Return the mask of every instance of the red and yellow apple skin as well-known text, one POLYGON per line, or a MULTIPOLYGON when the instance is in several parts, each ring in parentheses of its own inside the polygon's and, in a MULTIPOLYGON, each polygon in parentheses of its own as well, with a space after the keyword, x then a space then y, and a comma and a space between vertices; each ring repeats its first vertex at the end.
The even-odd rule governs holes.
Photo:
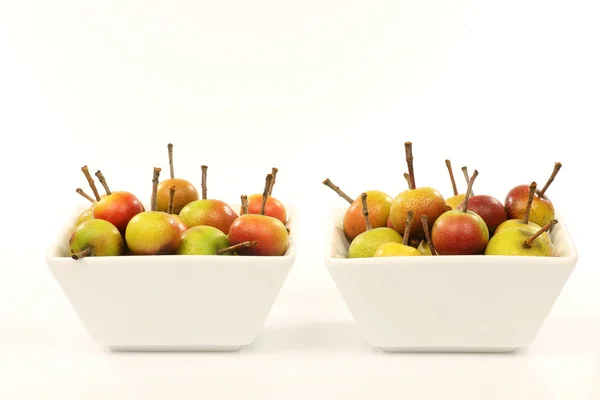
POLYGON ((464 212, 461 210, 450 210, 441 215, 434 223, 431 232, 432 242, 437 252, 441 255, 472 255, 483 254, 488 243, 489 239, 489 232, 484 220, 477 214, 471 211, 464 212))
MULTIPOLYGON (((525 213, 529 196, 529 185, 519 185, 509 191, 505 199, 505 206, 508 215, 508 219, 522 219, 525 213)), ((555 211, 552 203, 544 194, 543 198, 539 196, 539 191, 537 191, 532 203, 530 212, 529 221, 533 222, 540 226, 543 226, 551 221, 555 218, 555 211)))
POLYGON ((229 231, 228 238, 231 245, 235 245, 247 241, 255 241, 259 244, 255 246, 240 249, 236 251, 239 255, 267 256, 280 256, 284 255, 288 247, 288 235, 286 227, 278 219, 264 215, 256 214, 244 214, 235 220, 229 231))
POLYGON ((124 233, 129 222, 134 216, 144 211, 143 205, 137 197, 131 193, 124 191, 118 191, 104 197, 95 204, 93 212, 93 218, 105 220, 111 223, 122 233, 124 233))
MULTIPOLYGON (((266 202, 264 215, 270 216, 279 220, 284 224, 287 222, 287 212, 285 207, 283 203, 279 200, 273 197, 269 196, 266 202)), ((248 214, 260 214, 261 208, 262 208, 263 194, 254 194, 248 197, 248 214)))
POLYGON ((170 214, 171 218, 176 222, 179 227, 182 234, 187 230, 188 230, 188 228, 183 222, 179 216, 174 214, 170 214))
MULTIPOLYGON (((507 213, 503 204, 497 199, 488 195, 476 195, 469 198, 467 208, 479 215, 485 222, 488 228, 489 234, 492 235, 500 224, 507 220, 507 213)), ((462 209, 465 199, 455 209, 462 209)))
POLYGON ((126 229, 125 237, 128 248, 131 253, 137 255, 148 255, 171 254, 180 246, 182 234, 181 229, 172 215, 159 211, 148 211, 138 214, 132 218, 126 229))
POLYGON ((121 234, 115 226, 107 221, 99 219, 89 219, 76 226, 69 240, 69 246, 72 254, 80 252, 88 248, 92 251, 91 256, 118 256, 124 254, 125 248, 121 234))
POLYGON ((192 202, 186 205, 178 215, 187 228, 204 225, 212 226, 227 234, 232 224, 238 217, 234 210, 226 203, 222 201, 213 199, 201 199, 192 202))
POLYGON ((444 197, 436 190, 429 187, 423 187, 415 189, 410 189, 402 192, 394 198, 390 211, 390 219, 395 230, 403 235, 404 233, 408 212, 412 211, 414 216, 412 221, 419 221, 411 225, 410 238, 416 240, 420 240, 425 237, 422 224, 420 222, 421 216, 426 215, 428 219, 428 227, 430 231, 435 220, 447 210, 447 206, 444 197))
POLYGON ((179 214, 182 208, 188 204, 199 199, 199 196, 197 190, 189 181, 178 178, 171 178, 162 181, 158 184, 157 191, 157 210, 167 212, 170 198, 170 193, 169 189, 171 186, 175 186, 174 202, 173 207, 173 214, 179 214))
POLYGON ((393 225, 390 218, 388 216, 388 218, 387 222, 386 227, 394 229, 393 225))
MULTIPOLYGON (((390 209, 392 202, 392 198, 384 192, 373 190, 364 192, 367 194, 367 206, 369 214, 369 220, 373 228, 386 227, 388 223, 388 219, 390 214, 390 209)), ((362 199, 359 195, 348 208, 343 219, 343 226, 344 232, 349 241, 351 241, 360 234, 366 231, 366 225, 362 210, 362 199)))

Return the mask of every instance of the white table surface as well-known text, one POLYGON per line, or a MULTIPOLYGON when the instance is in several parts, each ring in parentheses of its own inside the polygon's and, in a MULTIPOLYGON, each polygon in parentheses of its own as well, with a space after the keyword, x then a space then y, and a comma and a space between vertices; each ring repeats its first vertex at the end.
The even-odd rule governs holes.
POLYGON ((575 271, 534 343, 529 349, 512 354, 388 354, 375 350, 365 343, 325 269, 308 274, 297 264, 292 271, 261 333, 255 343, 235 353, 111 353, 95 344, 88 336, 49 273, 39 274, 39 278, 3 279, 1 284, 0 325, 0 399, 157 399, 204 398, 259 399, 332 398, 353 399, 412 398, 509 399, 599 399, 600 395, 600 310, 594 286, 575 271))

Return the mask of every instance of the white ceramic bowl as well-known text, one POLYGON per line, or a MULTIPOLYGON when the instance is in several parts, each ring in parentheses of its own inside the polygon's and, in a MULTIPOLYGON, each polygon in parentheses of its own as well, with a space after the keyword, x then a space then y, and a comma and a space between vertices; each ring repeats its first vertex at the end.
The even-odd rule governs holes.
POLYGON ((559 224, 552 229, 551 238, 555 244, 558 257, 476 256, 439 256, 417 257, 347 258, 349 244, 342 230, 344 207, 331 213, 330 233, 326 247, 325 262, 331 275, 356 322, 370 344, 388 351, 441 351, 508 352, 531 345, 575 266, 578 256, 563 219, 558 215, 559 224))
POLYGON ((78 210, 70 219, 47 254, 47 264, 84 326, 95 341, 113 350, 221 351, 233 351, 252 342, 262 327, 295 259, 294 227, 295 209, 290 207, 287 227, 291 230, 289 247, 285 255, 280 257, 254 256, 180 256, 176 255, 101 257, 90 257, 75 261, 69 257, 68 241, 78 210))

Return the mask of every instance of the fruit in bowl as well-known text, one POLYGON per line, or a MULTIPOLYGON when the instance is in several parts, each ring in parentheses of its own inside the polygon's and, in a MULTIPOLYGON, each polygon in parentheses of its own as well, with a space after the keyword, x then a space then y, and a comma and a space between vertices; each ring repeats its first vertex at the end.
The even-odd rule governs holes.
POLYGON ((76 260, 90 256, 118 256, 124 254, 124 243, 120 232, 114 225, 107 221, 99 219, 91 219, 83 222, 76 226, 72 234, 69 239, 69 245, 71 253, 71 257, 76 260))
MULTIPOLYGON (((537 192, 530 207, 530 214, 529 219, 540 227, 553 220, 555 215, 554 206, 550 199, 545 194, 547 190, 555 178, 562 166, 562 163, 556 161, 552 174, 544 186, 541 191, 537 192)), ((529 189, 528 185, 520 185, 511 189, 506 196, 505 201, 505 205, 509 219, 522 219, 527 208, 529 193, 529 189)))
MULTIPOLYGON (((285 224, 275 218, 260 214, 243 216, 255 218, 258 222, 241 223, 248 240, 232 243, 226 233, 209 225, 200 225, 188 228, 175 212, 178 186, 173 184, 167 186, 168 198, 166 209, 158 209, 160 168, 154 168, 152 183, 152 194, 145 196, 151 201, 128 221, 125 231, 120 231, 112 222, 95 217, 93 211, 102 200, 114 198, 101 172, 95 174, 108 192, 101 196, 95 188, 94 181, 86 170, 94 189, 93 196, 84 196, 86 203, 79 206, 68 220, 47 253, 46 261, 52 274, 92 339, 100 345, 114 351, 235 351, 255 340, 295 260, 295 243, 288 231, 296 222, 295 207, 287 207, 288 216, 285 224), (251 250, 260 246, 263 257, 249 257, 251 250)), ((206 176, 204 176, 204 197, 206 197, 206 176)), ((226 204, 232 211, 238 204, 226 204)), ((83 190, 77 190, 83 197, 83 190)))
MULTIPOLYGON (((276 218, 284 224, 287 222, 287 211, 285 205, 278 199, 272 196, 272 194, 278 171, 278 168, 274 167, 273 166, 271 174, 273 177, 269 188, 268 189, 268 196, 264 208, 264 215, 276 218)), ((264 193, 256 193, 246 197, 247 205, 247 209, 242 213, 247 214, 260 214, 263 206, 264 193)))
POLYGON ((177 250, 181 242, 182 232, 179 224, 172 217, 169 213, 162 211, 157 211, 157 190, 159 179, 161 169, 155 167, 153 177, 153 187, 150 211, 144 211, 134 216, 129 222, 126 229, 125 236, 126 242, 132 254, 139 255, 147 255, 170 254, 177 250))
POLYGON ((499 200, 492 196, 488 195, 472 195, 468 200, 464 200, 455 208, 460 209, 464 208, 464 203, 467 202, 467 210, 471 211, 479 215, 484 221, 488 229, 490 236, 494 233, 498 226, 507 220, 507 215, 505 207, 499 200))
MULTIPOLYGON (((124 233, 129 221, 136 215, 144 211, 144 208, 140 200, 132 193, 125 191, 111 192, 101 171, 99 170, 95 173, 106 192, 106 196, 101 198, 97 196, 97 201, 94 206, 93 213, 93 218, 106 220, 111 223, 122 233, 124 233)), ((97 193, 95 186, 92 186, 94 193, 97 193)))
POLYGON ((423 254, 417 249, 413 247, 409 246, 410 231, 414 214, 410 210, 407 215, 407 220, 405 224, 405 230, 404 235, 402 239, 402 243, 392 242, 385 243, 379 246, 375 252, 373 257, 383 257, 406 256, 422 256, 423 254))
POLYGON ((528 228, 534 232, 542 228, 539 225, 533 222, 529 219, 531 209, 537 186, 535 181, 530 184, 529 189, 529 194, 524 214, 522 215, 522 219, 509 219, 500 224, 495 231, 496 235, 500 233, 505 229, 517 227, 524 228, 528 228))
MULTIPOLYGON (((534 209, 537 201, 537 218, 554 218, 554 208, 550 213, 539 204, 545 204, 545 193, 563 164, 556 162, 554 171, 543 189, 539 191, 535 182, 528 186, 528 195, 524 203, 521 198, 521 188, 511 190, 507 195, 506 205, 495 197, 487 194, 473 195, 473 182, 480 172, 476 171, 469 178, 467 166, 461 168, 468 185, 465 195, 458 192, 450 160, 445 161, 452 185, 453 195, 445 199, 437 190, 427 186, 417 188, 415 184, 412 143, 406 141, 405 148, 408 173, 403 173, 409 188, 396 196, 391 202, 379 200, 390 197, 381 192, 366 192, 354 200, 328 179, 322 182, 351 204, 344 214, 341 227, 348 244, 347 258, 365 258, 417 252, 408 251, 405 246, 411 247, 423 255, 451 256, 456 255, 500 255, 497 247, 499 240, 495 239, 491 250, 487 249, 492 238, 510 228, 521 228, 520 234, 533 235, 543 227, 533 221, 534 209), (405 231, 409 213, 420 220, 420 224, 411 223, 409 231, 405 231), (360 204, 366 195, 367 210, 360 204), (387 221, 385 217, 388 203, 390 207, 387 221), (359 225, 357 216, 363 217, 359 225), (397 235, 391 233, 390 229, 395 230, 397 235), (358 228, 353 233, 352 227, 358 228)), ((551 238, 552 223, 524 251, 505 251, 506 255, 537 255, 556 256, 551 238), (548 242, 551 251, 534 251, 538 246, 548 242)), ((520 237, 516 230, 511 232, 513 236, 520 237)))
POLYGON ((485 253, 487 255, 529 256, 542 256, 549 257, 554 255, 553 245, 547 231, 554 225, 559 222, 556 220, 552 220, 543 227, 537 230, 531 230, 528 226, 508 228, 493 236, 486 248, 485 253))
POLYGON ((261 208, 259 214, 251 214, 247 213, 247 206, 243 197, 242 202, 242 210, 243 214, 233 221, 227 236, 231 245, 236 246, 246 242, 252 242, 257 244, 250 246, 242 246, 237 249, 237 253, 241 255, 262 256, 280 256, 286 253, 289 243, 288 232, 286 227, 279 219, 265 215, 265 210, 273 178, 273 174, 268 174, 266 179, 261 208))
MULTIPOLYGON (((323 181, 324 185, 330 188, 350 204, 344 216, 343 227, 347 238, 351 241, 368 229, 363 214, 363 208, 362 195, 354 199, 350 197, 345 193, 328 178, 323 181)), ((392 199, 388 194, 378 190, 370 190, 365 192, 367 196, 368 217, 371 228, 392 227, 389 218, 392 199)))
POLYGON ((188 204, 180 211, 179 216, 185 225, 189 228, 196 226, 207 225, 220 229, 223 233, 227 234, 233 221, 235 221, 238 216, 234 210, 226 202, 216 199, 207 199, 207 165, 202 165, 202 199, 194 201, 188 204))
MULTIPOLYGON (((393 201, 390 210, 390 220, 394 229, 400 232, 404 231, 408 213, 410 211, 414 212, 414 217, 420 219, 422 215, 426 215, 431 228, 438 217, 446 211, 447 207, 444 197, 436 190, 430 187, 416 187, 414 175, 413 165, 412 142, 405 142, 405 149, 410 185, 409 189, 398 194, 393 201)), ((420 240, 424 238, 424 234, 423 227, 419 224, 413 224, 409 235, 416 240, 420 240)))
POLYGON ((190 182, 181 178, 176 178, 174 173, 173 152, 173 146, 170 142, 168 145, 168 150, 170 173, 170 178, 159 182, 157 190, 157 210, 166 212, 168 210, 170 199, 170 188, 174 186, 176 193, 173 201, 173 205, 171 214, 179 214, 183 207, 190 203, 199 199, 199 197, 196 187, 190 182))
POLYGON ((386 227, 381 227, 373 228, 370 223, 368 207, 368 195, 366 192, 361 194, 362 212, 366 227, 366 231, 360 234, 353 239, 350 244, 348 256, 350 258, 356 258, 373 257, 378 249, 383 245, 389 243, 402 243, 403 238, 396 230, 386 227))
MULTIPOLYGON (((528 186, 529 197, 521 214, 511 216, 498 196, 491 193, 473 195, 473 186, 476 176, 479 181, 486 178, 475 169, 472 176, 463 168, 468 184, 463 199, 450 210, 442 210, 441 200, 436 200, 438 216, 422 212, 418 243, 413 242, 417 214, 414 209, 425 206, 426 202, 420 198, 406 205, 406 217, 403 222, 404 231, 397 230, 402 219, 395 213, 397 197, 392 205, 388 227, 369 229, 350 241, 343 228, 345 208, 338 208, 332 215, 330 237, 326 248, 325 261, 330 274, 357 324, 371 345, 387 351, 508 352, 528 346, 535 338, 576 264, 577 254, 564 222, 560 216, 541 226, 530 219, 531 205, 540 194, 534 182, 528 186), (393 226, 398 236, 380 239, 380 232, 393 226), (404 257, 419 253, 427 257, 404 257), (363 252, 357 256, 357 248, 363 252)), ((407 151, 409 167, 409 193, 415 190, 414 173, 410 166, 411 152, 407 151)), ((460 195, 454 186, 447 200, 460 195)))
MULTIPOLYGON (((449 210, 442 214, 434 223, 431 234, 431 239, 434 247, 440 255, 466 255, 481 254, 484 252, 489 240, 489 231, 483 218, 476 213, 467 209, 467 202, 463 202, 463 207, 459 210, 449 210)), ((470 179, 465 196, 466 199, 469 199, 473 183, 478 174, 476 169, 470 179)))
MULTIPOLYGON (((81 168, 93 192, 94 198, 79 188, 75 191, 93 204, 80 212, 74 220, 69 242, 72 258, 78 260, 82 258, 123 255, 129 256, 194 255, 232 255, 283 256, 288 253, 290 246, 287 210, 282 202, 271 197, 277 168, 273 168, 268 177, 257 214, 249 213, 248 196, 242 196, 243 219, 238 216, 230 205, 220 200, 207 199, 207 167, 202 165, 202 198, 186 204, 180 213, 176 215, 178 185, 171 179, 159 181, 161 168, 154 167, 149 209, 145 209, 136 196, 128 192, 112 192, 100 170, 94 174, 106 191, 105 195, 100 195, 86 165, 81 168), (167 206, 159 209, 161 183, 171 184, 162 186, 168 190, 167 206), (271 204, 270 212, 279 213, 279 217, 266 215, 271 204), (233 232, 228 231, 235 221, 235 228, 233 232)), ((172 178, 172 145, 168 146, 172 178)))

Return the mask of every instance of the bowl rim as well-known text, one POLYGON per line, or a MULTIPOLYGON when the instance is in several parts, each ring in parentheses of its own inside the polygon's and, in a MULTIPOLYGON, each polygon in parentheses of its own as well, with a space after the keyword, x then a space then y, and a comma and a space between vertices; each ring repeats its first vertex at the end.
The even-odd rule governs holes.
MULTIPOLYGON (((250 260, 256 260, 263 264, 279 264, 286 262, 294 261, 296 256, 296 251, 295 230, 291 229, 289 236, 288 247, 283 256, 226 256, 226 257, 215 255, 179 255, 175 254, 163 255, 137 255, 105 256, 87 257, 81 260, 75 260, 68 256, 62 256, 56 255, 60 250, 63 245, 64 238, 68 237, 69 233, 73 228, 73 225, 80 213, 90 206, 81 204, 72 213, 54 238, 50 246, 47 247, 45 258, 47 263, 78 263, 78 265, 85 263, 89 265, 112 263, 112 261, 117 261, 124 264, 131 263, 135 264, 149 262, 179 263, 183 262, 188 263, 197 263, 202 260, 206 261, 210 260, 211 264, 236 265, 240 263, 246 263, 250 260)), ((297 207, 284 203, 288 216, 285 227, 293 227, 297 218, 297 207)), ((227 202, 232 208, 241 207, 241 204, 227 202)), ((146 203, 143 207, 147 207, 146 203)))
POLYGON ((403 265, 424 263, 428 264, 435 263, 435 265, 445 263, 459 265, 467 265, 476 262, 478 266, 487 266, 498 265, 500 262, 505 263, 510 260, 512 263, 526 260, 530 265, 539 263, 556 264, 564 263, 566 261, 576 263, 578 259, 578 253, 567 225, 563 216, 559 213, 555 213, 555 217, 559 222, 560 229, 563 233, 564 240, 567 240, 566 246, 567 250, 567 254, 563 256, 549 257, 514 256, 502 255, 443 255, 420 257, 381 257, 359 258, 335 257, 330 255, 332 251, 334 232, 337 227, 337 219, 348 207, 335 207, 330 210, 328 218, 328 228, 324 251, 324 258, 326 265, 330 266, 343 265, 348 266, 357 265, 365 265, 366 260, 370 266, 377 265, 388 265, 392 263, 399 265, 403 265))

